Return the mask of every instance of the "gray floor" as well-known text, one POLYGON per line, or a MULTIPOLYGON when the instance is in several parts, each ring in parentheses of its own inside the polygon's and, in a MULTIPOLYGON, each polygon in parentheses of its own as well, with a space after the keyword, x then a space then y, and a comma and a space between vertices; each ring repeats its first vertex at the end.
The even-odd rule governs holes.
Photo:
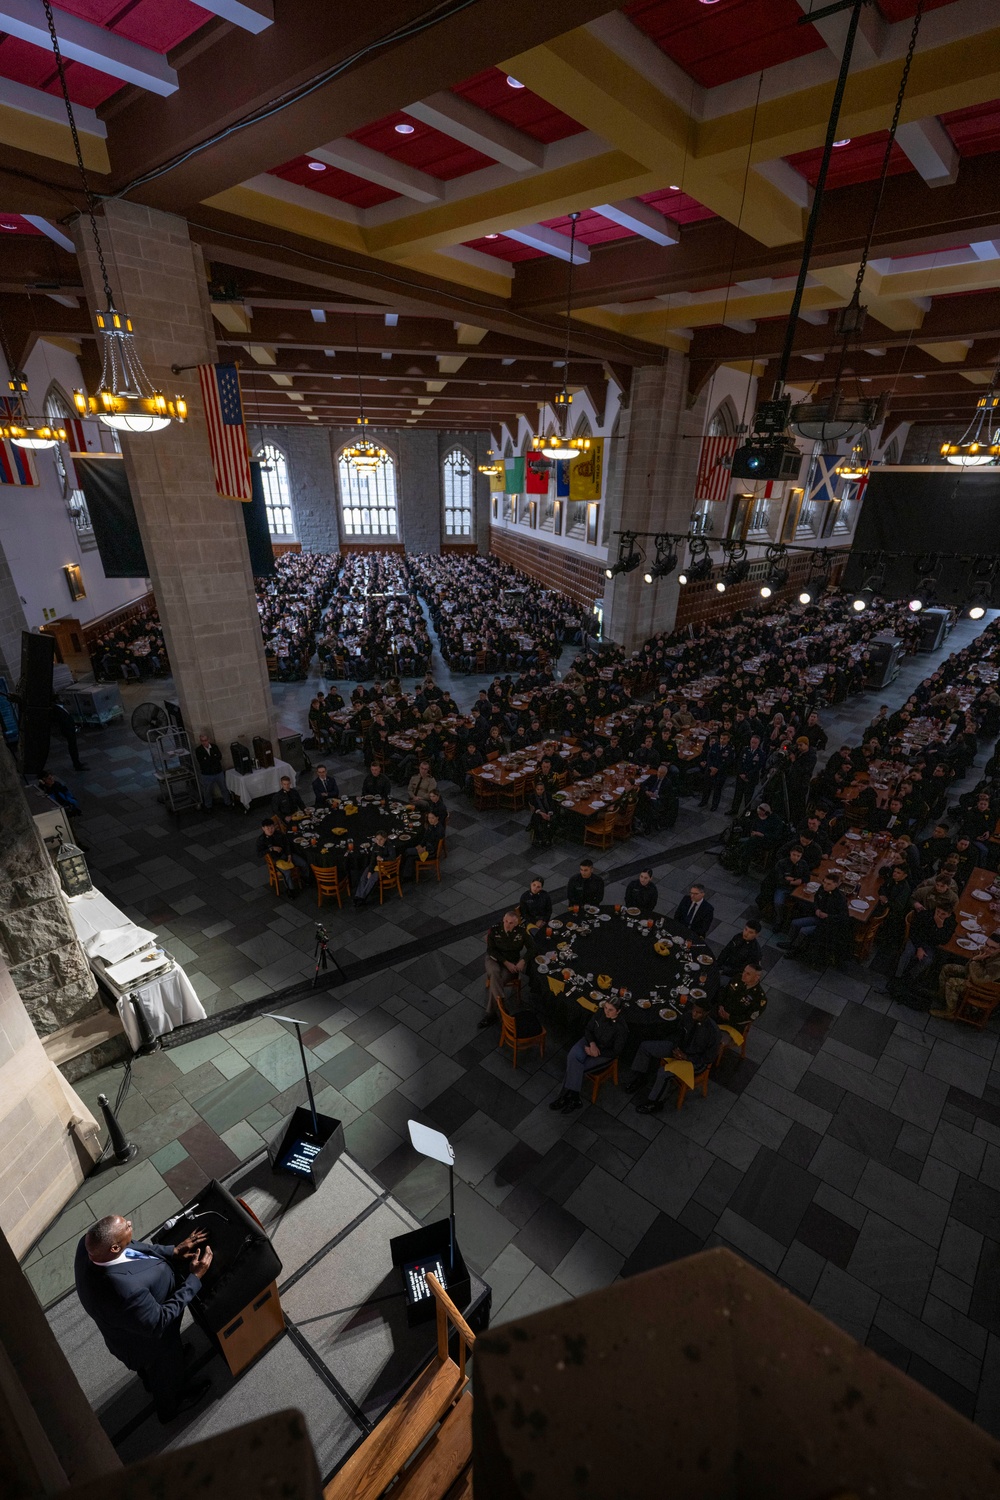
MULTIPOLYGON (((819 974, 767 949, 768 1011, 751 1033, 746 1062, 720 1067, 705 1098, 690 1097, 681 1112, 639 1117, 624 1091, 605 1085, 597 1104, 570 1118, 547 1110, 561 1077, 563 1050, 555 1035, 543 1066, 531 1058, 513 1071, 494 1034, 477 1032, 483 997, 482 936, 455 936, 453 928, 516 897, 536 866, 555 890, 578 863, 580 848, 564 845, 539 857, 529 854, 522 816, 473 813, 456 798, 444 879, 379 912, 326 912, 340 953, 383 964, 376 972, 299 1003, 320 1107, 345 1121, 349 1151, 419 1219, 438 1217, 445 1206, 439 1169, 413 1156, 405 1125, 412 1115, 448 1132, 457 1152, 459 1236, 468 1261, 493 1287, 498 1320, 559 1301, 708 1245, 727 1243, 990 1431, 1000 1435, 1000 1073, 995 1069, 996 1033, 973 1034, 890 1003, 879 978, 862 969, 819 974), (392 949, 419 936, 429 949, 418 958, 392 961, 392 949)), ((88 745, 84 826, 98 883, 159 932, 185 965, 209 1008, 222 1009, 311 973, 313 908, 269 897, 252 853, 253 822, 221 812, 177 833, 154 801, 144 750, 127 730, 112 730, 88 745)), ((74 1239, 91 1218, 114 1207, 147 1228, 252 1152, 302 1094, 294 1045, 277 1022, 255 1018, 136 1062, 123 1120, 141 1149, 138 1161, 87 1182, 25 1264, 43 1302, 66 1288, 74 1239)), ((704 875, 717 911, 713 943, 733 934, 752 898, 753 884, 720 869, 704 843, 724 822, 687 803, 671 835, 610 851, 605 866, 650 857, 666 911, 695 874, 704 875)), ((869 694, 825 715, 832 744, 854 743, 880 699, 869 694)), ((894 707, 933 666, 935 657, 919 657, 882 696, 894 707)), ((78 1085, 87 1101, 117 1089, 119 1073, 111 1069, 78 1085)), ((312 684, 277 689, 286 717, 301 715, 312 684)), ((962 623, 942 654, 957 649, 983 627, 962 623)), ((458 678, 455 696, 467 704, 479 683, 458 678)), ((348 786, 361 767, 336 765, 348 786)))

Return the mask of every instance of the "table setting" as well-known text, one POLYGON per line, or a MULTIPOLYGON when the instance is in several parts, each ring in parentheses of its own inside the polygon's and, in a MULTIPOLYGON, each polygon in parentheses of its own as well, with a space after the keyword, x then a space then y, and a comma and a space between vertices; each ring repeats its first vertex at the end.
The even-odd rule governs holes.
POLYGON ((294 829, 293 842, 310 864, 322 868, 342 863, 347 855, 363 855, 369 852, 375 833, 381 831, 398 845, 403 845, 422 824, 421 813, 412 805, 393 799, 386 802, 374 796, 344 798, 339 808, 314 809, 289 824, 294 829))

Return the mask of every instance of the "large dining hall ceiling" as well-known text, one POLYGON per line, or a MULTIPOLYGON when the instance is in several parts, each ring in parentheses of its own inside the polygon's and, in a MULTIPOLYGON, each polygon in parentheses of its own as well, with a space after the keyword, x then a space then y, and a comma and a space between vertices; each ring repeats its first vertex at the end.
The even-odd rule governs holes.
MULTIPOLYGON (((608 378, 627 388, 632 367, 686 352, 692 399, 721 363, 765 375, 780 355, 849 12, 803 0, 636 0, 610 11, 605 0, 389 0, 359 8, 307 0, 61 0, 53 9, 92 190, 184 216, 205 256, 221 357, 238 360, 251 421, 346 424, 357 416, 359 380, 371 423, 472 429, 528 418, 564 385, 588 389, 599 406, 608 378), (572 214, 578 213, 565 367, 572 214)), ((848 377, 868 396, 887 390, 895 419, 932 422, 965 418, 989 381, 1000 351, 1000 7, 995 0, 926 0, 863 289, 868 322, 847 356, 848 377)), ((41 0, 0 0, 0 308, 15 361, 43 337, 80 352, 85 374, 93 373, 95 342, 68 227, 84 202, 41 0)), ((788 377, 795 388, 823 392, 837 371, 836 311, 849 302, 872 208, 917 0, 874 0, 863 9, 788 377)))

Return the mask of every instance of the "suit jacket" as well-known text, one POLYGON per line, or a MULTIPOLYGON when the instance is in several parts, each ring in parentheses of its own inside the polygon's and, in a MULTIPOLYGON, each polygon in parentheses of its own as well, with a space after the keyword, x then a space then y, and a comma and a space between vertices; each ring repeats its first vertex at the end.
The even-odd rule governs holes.
POLYGON ((95 1265, 88 1256, 84 1239, 80 1239, 76 1252, 74 1274, 80 1303, 98 1327, 111 1354, 132 1370, 141 1370, 156 1359, 163 1336, 178 1328, 185 1308, 201 1290, 201 1280, 191 1272, 178 1286, 174 1272, 173 1247, 137 1241, 130 1247, 152 1258, 128 1260, 112 1266, 95 1265))
POLYGON ((675 915, 675 920, 690 928, 697 936, 703 936, 707 934, 714 916, 714 907, 706 900, 702 900, 692 921, 693 904, 688 896, 684 896, 679 903, 675 915))
POLYGON ((314 805, 321 808, 326 806, 329 797, 339 797, 339 791, 335 779, 328 775, 324 783, 318 776, 313 779, 312 786, 314 797, 314 805))

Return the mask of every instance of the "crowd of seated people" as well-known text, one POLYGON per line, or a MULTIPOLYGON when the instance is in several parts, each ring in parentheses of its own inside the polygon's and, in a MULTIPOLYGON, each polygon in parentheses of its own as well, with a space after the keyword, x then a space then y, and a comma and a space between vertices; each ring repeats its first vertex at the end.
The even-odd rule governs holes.
POLYGON ((349 554, 343 559, 317 641, 318 652, 327 677, 357 680, 395 676, 417 676, 428 670, 432 644, 414 584, 410 560, 402 554, 371 552, 349 554))
POLYGON ((158 613, 155 606, 120 622, 104 632, 91 643, 89 649, 95 680, 99 682, 131 681, 168 676, 170 669, 158 613))
POLYGON ((315 646, 315 635, 324 608, 332 590, 339 560, 335 555, 286 552, 275 559, 276 572, 273 576, 256 580, 257 604, 270 676, 281 681, 301 681, 306 679, 315 646))
POLYGON ((581 642, 587 616, 582 609, 564 596, 547 589, 509 565, 492 556, 445 554, 439 556, 419 555, 412 559, 413 573, 437 631, 443 657, 454 672, 513 671, 542 665, 559 654, 563 641, 581 642))

